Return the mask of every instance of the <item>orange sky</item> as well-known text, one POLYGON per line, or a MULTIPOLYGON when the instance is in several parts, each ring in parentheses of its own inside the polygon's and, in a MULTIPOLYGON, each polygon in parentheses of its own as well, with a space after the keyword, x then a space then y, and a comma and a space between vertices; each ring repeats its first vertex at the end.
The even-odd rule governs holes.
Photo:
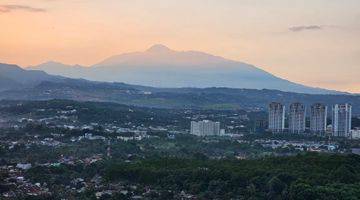
POLYGON ((92 65, 112 55, 127 52, 144 50, 153 44, 162 43, 176 50, 197 50, 253 64, 282 78, 308 85, 354 92, 360 92, 360 1, 355 0, 222 0, 109 0, 0 0, 0 62, 18 64, 22 66, 35 65, 50 60, 71 64, 92 65))

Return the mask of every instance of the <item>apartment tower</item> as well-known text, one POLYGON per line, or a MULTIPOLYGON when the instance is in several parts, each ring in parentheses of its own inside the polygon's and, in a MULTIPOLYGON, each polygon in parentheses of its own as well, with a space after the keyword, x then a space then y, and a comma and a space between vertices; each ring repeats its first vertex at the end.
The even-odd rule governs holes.
POLYGON ((333 106, 332 115, 332 132, 333 136, 338 137, 349 137, 350 135, 351 126, 352 106, 349 104, 337 104, 333 106))
POLYGON ((269 119, 268 129, 274 133, 276 133, 283 132, 285 127, 285 105, 284 107, 281 103, 273 102, 269 104, 269 119))
POLYGON ((311 133, 319 135, 324 135, 326 131, 327 123, 327 106, 324 105, 320 103, 316 103, 311 106, 310 115, 310 129, 311 133))
POLYGON ((289 116, 289 132, 292 133, 297 133, 297 134, 305 132, 305 118, 306 110, 304 105, 300 103, 293 103, 290 105, 289 116))

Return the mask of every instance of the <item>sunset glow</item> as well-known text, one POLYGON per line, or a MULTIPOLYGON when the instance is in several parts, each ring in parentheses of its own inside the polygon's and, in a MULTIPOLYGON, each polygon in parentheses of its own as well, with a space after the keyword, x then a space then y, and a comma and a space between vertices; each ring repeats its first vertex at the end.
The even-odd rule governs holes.
POLYGON ((133 51, 143 51, 152 45, 160 43, 176 50, 197 50, 231 59, 249 63, 280 77, 306 85, 360 93, 360 1, 356 0, 312 0, 226 0, 222 1, 212 0, 98 0, 0 0, 0 62, 17 64, 25 67, 42 63, 51 60, 70 64, 93 65, 110 56, 133 51))

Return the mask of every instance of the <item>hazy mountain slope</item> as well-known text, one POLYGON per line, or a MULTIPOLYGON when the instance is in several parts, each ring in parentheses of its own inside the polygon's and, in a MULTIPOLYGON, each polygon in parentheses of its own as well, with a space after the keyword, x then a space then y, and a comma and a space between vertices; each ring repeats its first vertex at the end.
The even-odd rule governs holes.
POLYGON ((26 69, 35 70, 40 70, 52 75, 59 75, 71 78, 83 78, 83 73, 86 72, 86 68, 84 66, 76 65, 66 65, 58 62, 50 61, 49 62, 43 63, 39 65, 35 66, 31 66, 26 69))
POLYGON ((21 87, 21 84, 17 82, 16 81, 4 76, 0 74, 0 91, 2 91, 12 89, 16 89, 21 87))
POLYGON ((38 100, 59 99, 70 99, 80 101, 98 101, 122 103, 123 104, 148 107, 169 108, 185 108, 208 109, 248 109, 253 110, 262 109, 266 109, 269 102, 276 101, 282 102, 287 105, 293 102, 302 102, 307 105, 317 102, 321 102, 330 106, 337 103, 351 103, 354 109, 354 113, 360 113, 360 96, 352 95, 319 95, 294 93, 275 90, 240 89, 228 88, 162 88, 150 87, 120 83, 99 82, 77 79, 66 78, 49 75, 40 71, 31 71, 25 70, 15 65, 0 64, 0 84, 3 88, 0 92, 0 99, 38 100))
POLYGON ((25 70, 16 65, 4 64, 0 63, 0 91, 12 89, 18 89, 24 87, 30 87, 35 85, 43 81, 53 81, 61 79, 58 77, 52 76, 42 71, 30 70, 25 70))
POLYGON ((72 66, 68 66, 52 62, 33 67, 32 69, 39 69, 52 74, 61 75, 73 78, 84 78, 89 80, 113 82, 124 82, 132 84, 171 88, 178 87, 196 87, 200 88, 213 87, 245 88, 254 89, 273 89, 303 93, 320 94, 337 93, 339 92, 317 88, 309 87, 282 79, 256 67, 245 63, 224 59, 224 58, 196 51, 174 51, 162 45, 156 45, 144 52, 129 53, 113 56, 91 67, 72 66))

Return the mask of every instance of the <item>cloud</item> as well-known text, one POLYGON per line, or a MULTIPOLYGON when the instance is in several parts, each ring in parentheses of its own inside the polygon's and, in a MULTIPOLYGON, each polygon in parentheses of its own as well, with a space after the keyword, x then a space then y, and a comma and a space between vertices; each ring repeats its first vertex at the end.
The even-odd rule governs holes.
POLYGON ((312 25, 308 26, 294 26, 289 28, 290 31, 294 32, 309 31, 320 30, 324 28, 323 26, 317 25, 312 25))
POLYGON ((14 11, 19 10, 30 12, 46 12, 46 10, 41 8, 37 8, 24 5, 0 5, 0 13, 6 13, 14 11))

